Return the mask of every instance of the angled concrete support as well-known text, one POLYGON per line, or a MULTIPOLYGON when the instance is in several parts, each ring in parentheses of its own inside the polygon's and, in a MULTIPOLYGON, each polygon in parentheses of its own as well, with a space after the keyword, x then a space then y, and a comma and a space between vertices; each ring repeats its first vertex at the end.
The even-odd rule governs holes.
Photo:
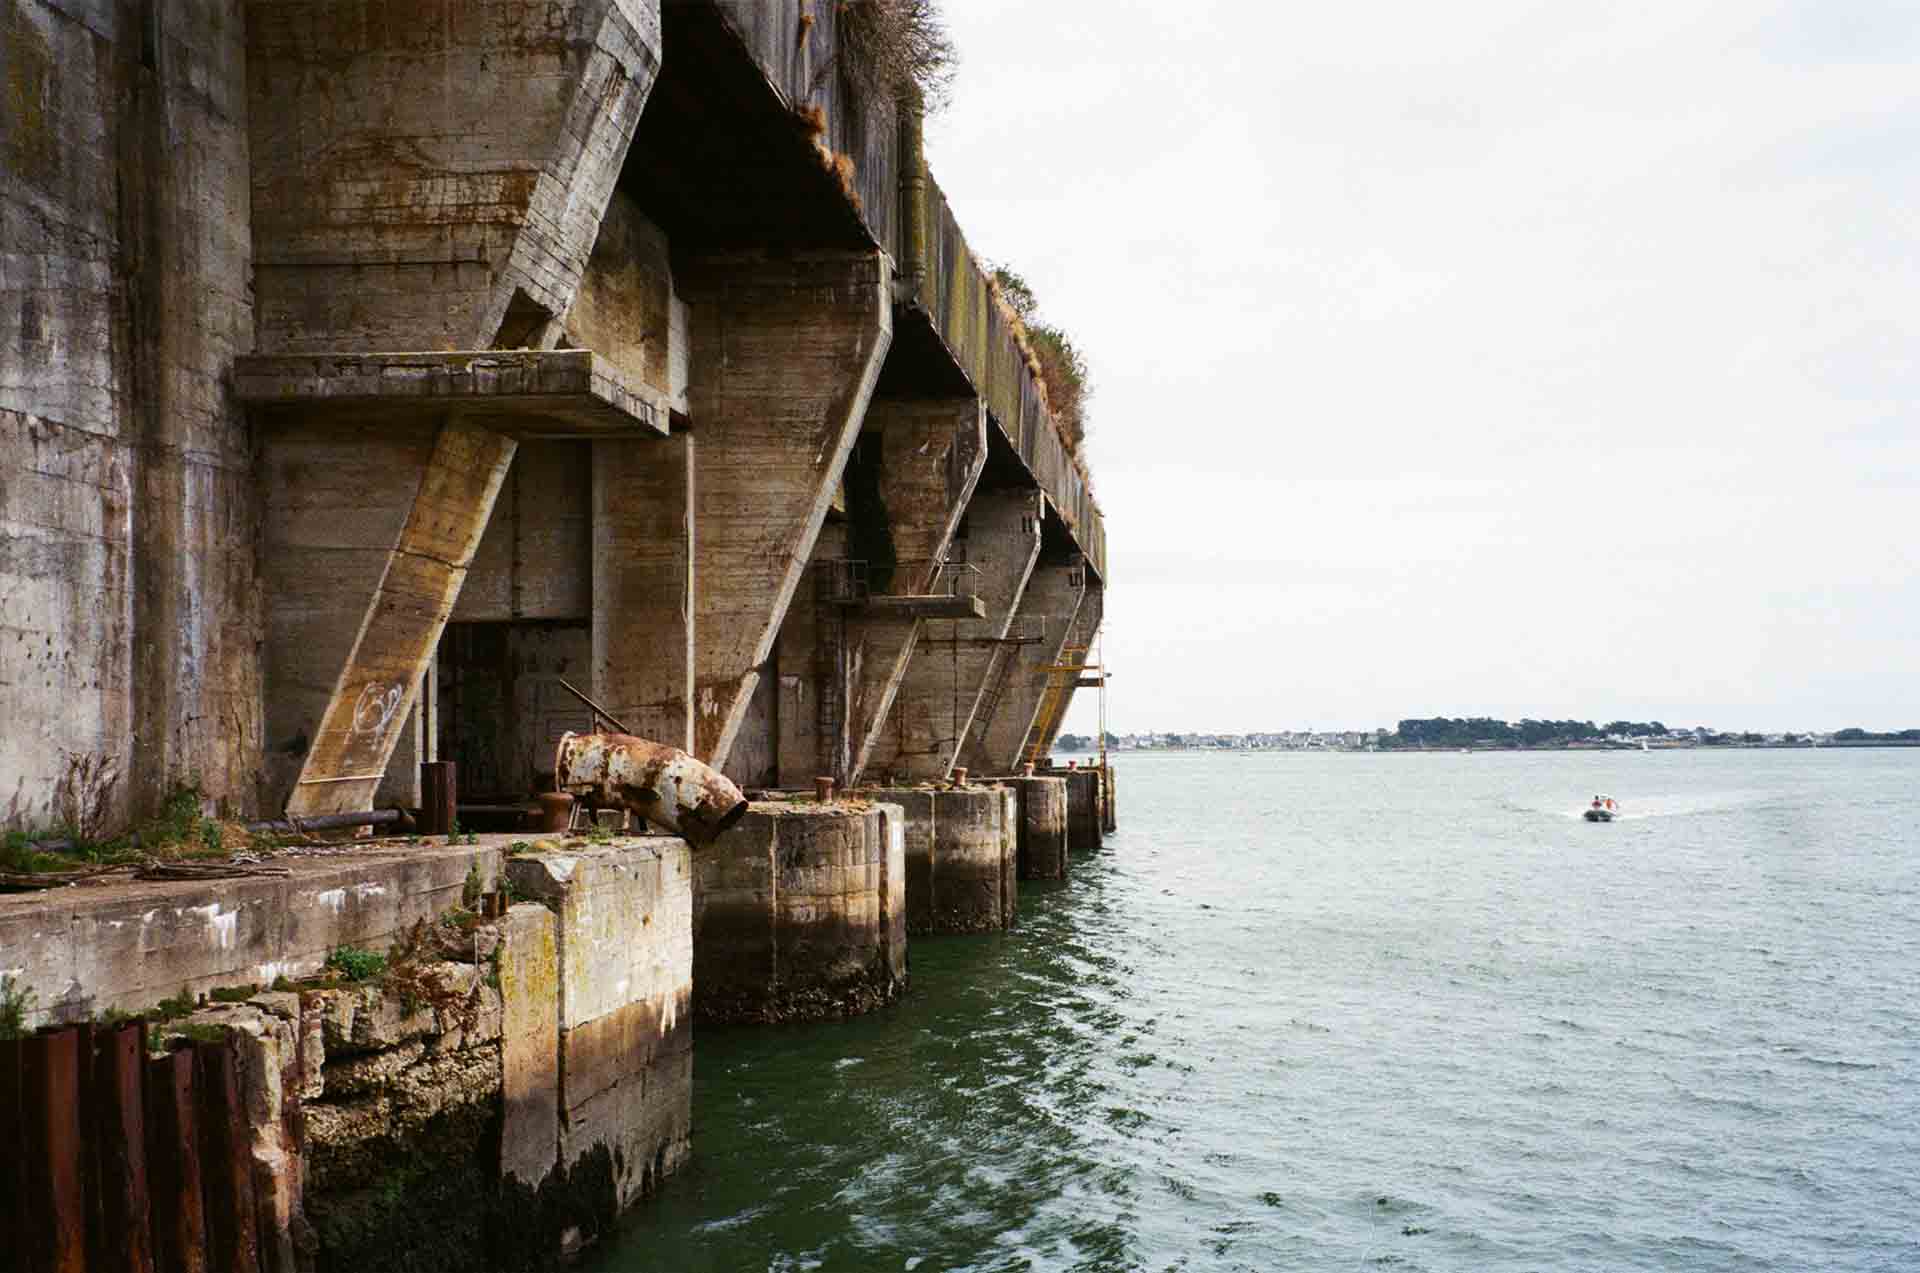
POLYGON ((1014 627, 1038 639, 1027 644, 1007 645, 989 676, 961 750, 965 766, 978 773, 1014 772, 1052 677, 1071 641, 1086 588, 1086 571, 1076 555, 1066 560, 1044 561, 1035 566, 1019 605, 1014 627))
MULTIPOLYGON (((327 699, 286 808, 297 817, 368 808, 414 705, 420 683, 460 590, 517 445, 513 439, 469 424, 450 423, 439 428, 423 467, 414 469, 416 486, 396 539, 392 542, 327 699)), ((317 614, 304 632, 283 634, 308 653, 333 643, 354 611, 352 599, 368 593, 343 591, 332 597, 332 622, 317 614)), ((336 522, 345 511, 322 495, 304 500, 298 483, 288 479, 279 493, 305 506, 303 520, 312 531, 334 522, 334 534, 352 531, 336 522)), ((353 468, 365 470, 369 460, 392 459, 391 448, 372 448, 342 457, 353 468)), ((365 498, 364 490, 349 481, 346 489, 330 487, 331 494, 365 498)))
MULTIPOLYGON (((892 562, 882 578, 870 573, 874 600, 848 623, 846 700, 853 750, 848 771, 836 774, 844 783, 858 782, 875 750, 925 622, 906 608, 886 604, 948 591, 976 600, 982 576, 958 563, 953 570, 943 570, 952 540, 986 462, 986 421, 984 405, 976 398, 959 401, 882 401, 869 406, 867 436, 878 444, 876 530, 883 531, 892 562)), ((861 528, 860 509, 850 491, 850 519, 856 536, 861 528)))
POLYGON ((688 393, 694 428, 695 755, 727 770, 865 414, 892 332, 889 263, 878 252, 769 260, 707 259, 676 275, 676 287, 691 307, 693 360, 688 393))
POLYGON ((908 665, 915 639, 929 614, 975 616, 982 609, 969 572, 945 569, 948 548, 986 460, 986 418, 977 398, 961 400, 876 399, 868 406, 866 421, 843 480, 845 516, 824 526, 798 594, 782 625, 775 653, 779 679, 773 726, 776 739, 772 780, 784 786, 803 786, 816 776, 831 776, 845 785, 858 780, 908 665))
POLYGON ((985 618, 948 622, 926 621, 867 766, 868 773, 920 779, 945 777, 957 761, 961 744, 998 660, 1021 647, 1007 645, 1016 613, 1041 550, 1042 496, 1032 488, 977 491, 966 512, 961 539, 951 548, 950 557, 966 562, 986 611, 985 618))
POLYGON ((1049 671, 1047 683, 1018 761, 1041 763, 1051 749, 1083 678, 1079 670, 1088 666, 1103 618, 1104 587, 1090 578, 1087 589, 1076 612, 1059 661, 1049 671))

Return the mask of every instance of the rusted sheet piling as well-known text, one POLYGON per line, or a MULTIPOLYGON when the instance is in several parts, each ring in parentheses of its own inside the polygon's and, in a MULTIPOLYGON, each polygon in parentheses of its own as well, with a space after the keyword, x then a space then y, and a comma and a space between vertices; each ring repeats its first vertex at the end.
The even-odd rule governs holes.
POLYGON ((195 1100, 196 1053, 186 1047, 150 1061, 146 1069, 146 1140, 155 1267, 173 1273, 205 1273, 208 1268, 206 1223, 202 1199, 202 1177, 195 1100))
POLYGON ((23 1246, 27 1267, 39 1273, 81 1273, 86 1268, 84 1198, 80 1166, 83 1151, 79 1099, 79 1032, 69 1028, 36 1035, 24 1040, 21 1055, 22 1157, 24 1164, 23 1220, 27 1239, 23 1246))
POLYGON ((212 1273, 259 1273, 259 1257, 250 1145, 251 1131, 240 1092, 237 1058, 231 1039, 194 1045, 198 1064, 201 1162, 206 1203, 207 1241, 212 1273))
MULTIPOLYGON (((23 1136, 20 1083, 22 1043, 18 1040, 0 1040, 0 1198, 25 1200, 23 1136)), ((0 1205, 0 1250, 19 1252, 25 1249, 24 1214, 22 1205, 0 1205)))
POLYGON ((97 1224, 90 1242, 90 1259, 94 1269, 149 1273, 154 1269, 147 1172, 143 1084, 147 1026, 137 1020, 114 1029, 96 1032, 92 1076, 98 1206, 90 1210, 97 1224))

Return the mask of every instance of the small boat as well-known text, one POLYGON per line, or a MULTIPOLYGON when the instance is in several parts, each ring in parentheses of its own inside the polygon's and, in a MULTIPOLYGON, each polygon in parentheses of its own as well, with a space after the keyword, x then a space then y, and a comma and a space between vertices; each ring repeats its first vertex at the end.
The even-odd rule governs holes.
POLYGON ((1583 817, 1590 822, 1611 822, 1620 812, 1619 804, 1612 797, 1596 795, 1591 804, 1585 811, 1583 817))

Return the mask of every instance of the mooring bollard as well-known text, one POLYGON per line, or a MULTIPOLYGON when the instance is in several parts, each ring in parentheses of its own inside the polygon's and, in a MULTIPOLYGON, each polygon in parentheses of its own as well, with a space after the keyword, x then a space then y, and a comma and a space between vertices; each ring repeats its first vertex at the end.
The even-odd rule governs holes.
POLYGON ((953 775, 952 779, 953 783, 956 787, 966 787, 968 771, 966 767, 956 767, 952 771, 953 775))
POLYGON ((834 779, 830 777, 815 777, 815 792, 817 801, 822 804, 831 803, 833 799, 835 784, 834 779))

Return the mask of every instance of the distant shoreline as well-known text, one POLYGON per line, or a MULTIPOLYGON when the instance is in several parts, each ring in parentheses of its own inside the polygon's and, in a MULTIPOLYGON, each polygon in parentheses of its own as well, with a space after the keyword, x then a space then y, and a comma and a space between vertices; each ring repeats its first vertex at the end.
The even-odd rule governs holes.
MULTIPOLYGON (((1572 745, 1504 746, 1420 746, 1352 747, 1339 746, 1285 747, 1176 746, 1108 748, 1108 755, 1165 754, 1295 754, 1318 753, 1363 754, 1420 754, 1576 752, 1583 753, 1616 752, 1639 752, 1644 749, 1626 744, 1580 744, 1572 745)), ((1649 745, 1647 752, 1675 752, 1755 750, 1807 751, 1920 748, 1920 740, 1862 740, 1818 743, 1700 743, 1649 745)), ((1055 753, 1062 756, 1094 756, 1098 752, 1060 750, 1055 753)))

